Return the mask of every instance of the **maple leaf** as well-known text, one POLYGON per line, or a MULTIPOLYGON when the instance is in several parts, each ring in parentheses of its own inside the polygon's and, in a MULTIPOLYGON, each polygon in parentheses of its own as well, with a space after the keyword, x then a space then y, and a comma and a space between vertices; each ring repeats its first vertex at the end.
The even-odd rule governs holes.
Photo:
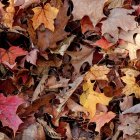
POLYGON ((48 48, 55 48, 57 47, 56 43, 63 40, 66 36, 69 33, 64 32, 66 31, 64 30, 67 23, 70 17, 66 15, 68 14, 67 13, 69 6, 68 2, 69 1, 65 0, 63 5, 60 7, 59 12, 56 19, 55 24, 55 28, 54 32, 53 32, 48 29, 47 28, 45 32, 38 31, 37 33, 38 35, 38 40, 37 45, 39 49, 43 51, 44 50, 48 48))
POLYGON ((83 63, 87 62, 91 65, 92 65, 93 53, 93 48, 88 48, 87 46, 83 45, 81 45, 81 48, 83 48, 79 51, 72 51, 74 52, 70 51, 67 51, 66 53, 71 56, 71 63, 73 66, 75 70, 75 72, 77 75, 80 71, 80 69, 83 63))
POLYGON ((88 79, 93 80, 108 80, 107 76, 105 76, 109 73, 110 69, 105 66, 100 66, 94 65, 94 66, 90 68, 90 69, 86 74, 84 78, 86 80, 90 80, 88 79))
POLYGON ((11 130, 12 128, 15 136, 16 130, 17 132, 19 126, 22 122, 22 121, 18 116, 17 114, 16 116, 16 113, 18 106, 22 104, 23 103, 24 103, 23 99, 22 99, 17 96, 10 96, 6 97, 2 94, 0 94, 0 119, 3 125, 3 126, 7 126, 11 128, 11 130))
POLYGON ((2 16, 3 14, 2 20, 3 24, 7 27, 12 28, 12 27, 14 20, 13 20, 15 12, 14 4, 14 0, 9 0, 9 5, 6 9, 6 11, 3 11, 2 9, 2 16))
POLYGON ((122 79, 125 84, 126 82, 126 85, 123 89, 123 93, 127 96, 128 96, 133 93, 135 94, 136 98, 140 98, 140 88, 138 84, 136 82, 135 77, 127 75, 125 76, 124 76, 120 79, 122 79))
POLYGON ((6 50, 2 48, 0 48, 0 63, 6 64, 4 63, 7 62, 11 65, 15 64, 15 59, 20 56, 26 55, 27 53, 27 51, 25 51, 21 48, 20 48, 17 46, 13 46, 11 47, 7 50, 6 50))
POLYGON ((80 102, 86 109, 90 114, 90 118, 92 119, 96 112, 96 107, 97 103, 103 104, 104 105, 108 105, 109 101, 111 101, 112 98, 108 97, 105 96, 104 93, 99 93, 93 90, 93 85, 95 84, 93 84, 89 81, 88 81, 84 83, 83 86, 83 91, 84 91, 82 95, 80 97, 80 102))
POLYGON ((94 116, 90 121, 91 122, 95 122, 96 123, 96 127, 95 131, 100 132, 101 127, 105 125, 105 123, 107 123, 111 120, 116 116, 115 113, 114 113, 110 111, 109 112, 105 113, 107 112, 103 113, 102 111, 100 114, 94 116))
POLYGON ((104 17, 105 17, 103 13, 103 11, 104 5, 107 0, 72 0, 73 4, 74 4, 74 8, 72 14, 73 12, 74 19, 77 20, 82 19, 85 15, 89 16, 94 26, 96 26, 97 23, 104 17))
POLYGON ((51 5, 47 3, 43 8, 41 7, 36 7, 32 9, 34 11, 34 15, 32 19, 33 23, 33 26, 35 30, 43 23, 45 27, 51 30, 52 31, 54 31, 54 20, 56 17, 58 13, 58 9, 54 7, 51 7, 51 5))
POLYGON ((102 22, 103 26, 102 24, 102 34, 109 33, 113 38, 114 36, 115 41, 119 40, 118 39, 119 31, 118 27, 119 27, 124 30, 126 31, 135 29, 137 25, 136 21, 135 20, 135 16, 128 15, 133 13, 131 12, 134 12, 134 10, 130 10, 122 8, 115 8, 111 10, 109 16, 106 20, 102 22))

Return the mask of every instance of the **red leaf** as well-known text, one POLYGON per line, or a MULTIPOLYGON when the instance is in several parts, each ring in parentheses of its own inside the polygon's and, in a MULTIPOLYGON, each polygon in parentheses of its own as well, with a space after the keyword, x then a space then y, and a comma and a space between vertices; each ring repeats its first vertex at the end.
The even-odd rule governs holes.
POLYGON ((0 63, 4 63, 4 65, 6 61, 7 62, 11 65, 13 65, 15 63, 15 59, 20 56, 26 55, 27 53, 27 51, 25 51, 21 48, 20 48, 17 46, 13 46, 11 47, 7 50, 6 50, 2 48, 0 48, 0 63))
POLYGON ((103 49, 107 50, 108 49, 112 46, 113 46, 113 44, 109 42, 103 37, 102 38, 95 42, 94 45, 98 46, 103 49))
POLYGON ((81 21, 81 26, 82 32, 83 34, 88 31, 93 30, 94 30, 94 27, 89 17, 88 16, 84 16, 81 21))
POLYGON ((16 111, 19 105, 22 105, 20 104, 24 103, 23 99, 22 99, 17 96, 10 96, 6 97, 2 94, 0 94, 0 119, 3 125, 3 126, 7 126, 11 128, 13 131, 15 136, 16 131, 17 131, 19 126, 22 122, 22 121, 18 116, 16 113, 16 111))

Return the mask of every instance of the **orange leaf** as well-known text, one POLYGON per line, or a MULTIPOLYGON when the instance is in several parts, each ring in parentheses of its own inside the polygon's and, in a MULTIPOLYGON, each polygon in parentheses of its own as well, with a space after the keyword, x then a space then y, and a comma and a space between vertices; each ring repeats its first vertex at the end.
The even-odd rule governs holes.
POLYGON ((110 111, 111 112, 103 113, 102 112, 98 115, 96 115, 89 121, 94 122, 96 123, 96 127, 95 131, 100 132, 101 127, 105 125, 105 123, 107 123, 111 120, 116 116, 115 113, 114 113, 110 111))
POLYGON ((103 36, 102 38, 98 40, 93 44, 96 45, 103 49, 108 50, 112 45, 113 47, 113 43, 108 42, 103 36))
POLYGON ((6 50, 2 48, 0 48, 0 63, 4 63, 7 62, 11 65, 13 65, 15 63, 15 59, 19 56, 22 56, 27 54, 27 51, 25 51, 21 48, 20 48, 17 46, 13 46, 11 47, 7 50, 6 50))
POLYGON ((43 8, 41 7, 36 7, 32 9, 34 11, 34 15, 32 19, 33 23, 33 26, 35 30, 43 23, 45 27, 51 30, 52 31, 54 31, 54 20, 56 17, 58 13, 58 9, 54 7, 51 7, 51 5, 47 3, 43 8))

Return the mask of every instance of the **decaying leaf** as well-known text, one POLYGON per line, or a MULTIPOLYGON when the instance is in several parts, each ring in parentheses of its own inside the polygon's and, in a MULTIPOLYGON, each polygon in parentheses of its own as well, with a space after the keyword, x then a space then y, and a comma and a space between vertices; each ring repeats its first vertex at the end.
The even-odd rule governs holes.
POLYGON ((124 30, 126 31, 130 30, 134 30, 135 29, 137 24, 135 20, 135 16, 129 15, 133 13, 131 12, 134 12, 134 10, 130 10, 122 8, 115 8, 111 10, 109 16, 106 20, 102 21, 102 34, 109 33, 117 42, 119 34, 119 29, 118 29, 119 27, 124 30))
POLYGON ((7 126, 11 128, 13 131, 15 136, 16 131, 17 131, 19 126, 22 122, 22 121, 18 116, 16 113, 18 106, 24 103, 23 99, 22 99, 17 96, 11 96, 5 97, 1 92, 0 97, 0 118, 3 125, 3 126, 7 126))
POLYGON ((137 85, 135 78, 133 76, 129 76, 127 75, 125 76, 124 76, 120 79, 122 79, 125 84, 126 82, 126 85, 123 89, 123 93, 127 96, 131 95, 133 92, 135 94, 136 98, 140 98, 140 88, 138 84, 137 85))
POLYGON ((96 115, 89 121, 94 122, 96 123, 96 127, 95 131, 100 132, 101 127, 105 125, 105 123, 107 123, 111 120, 116 116, 115 113, 111 112, 103 113, 102 112, 98 115, 96 115))
POLYGON ((85 15, 89 16, 94 26, 96 26, 97 23, 104 17, 106 16, 103 13, 103 11, 104 5, 107 0, 72 0, 73 4, 74 4, 74 8, 72 14, 73 12, 74 19, 77 20, 81 19, 85 16, 87 16, 85 15))
POLYGON ((108 104, 111 100, 112 98, 107 97, 103 94, 105 93, 99 93, 93 90, 93 85, 95 84, 93 84, 89 81, 88 81, 84 83, 83 86, 83 91, 84 91, 82 95, 80 97, 80 102, 87 110, 90 114, 90 119, 92 119, 96 112, 96 104, 99 103, 104 105, 108 105, 108 104))
POLYGON ((110 71, 109 68, 108 68, 105 66, 99 66, 96 65, 92 66, 85 76, 85 78, 83 79, 88 80, 108 80, 107 75, 109 72, 110 71))
POLYGON ((137 133, 139 131, 140 127, 140 121, 138 116, 129 114, 130 115, 120 115, 120 120, 121 124, 119 125, 118 130, 122 130, 123 132, 124 137, 126 136, 124 135, 129 135, 130 136, 137 133))
POLYGON ((107 1, 109 4, 108 8, 110 9, 119 7, 123 7, 124 0, 109 0, 107 1))
POLYGON ((32 19, 33 23, 33 26, 35 30, 43 23, 45 27, 51 30, 52 31, 54 31, 54 20, 56 17, 58 13, 58 9, 54 7, 50 7, 52 6, 50 4, 46 4, 43 8, 41 7, 36 7, 32 9, 34 11, 34 15, 32 19), (39 22, 36 22, 37 21, 39 22))

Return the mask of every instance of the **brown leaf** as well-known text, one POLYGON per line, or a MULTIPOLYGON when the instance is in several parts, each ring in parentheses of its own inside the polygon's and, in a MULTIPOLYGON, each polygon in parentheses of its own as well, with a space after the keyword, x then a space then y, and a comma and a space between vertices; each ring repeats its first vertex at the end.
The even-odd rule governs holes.
POLYGON ((60 7, 59 12, 56 19, 55 24, 55 28, 54 32, 52 32, 47 29, 46 30, 45 32, 37 31, 38 36, 38 40, 37 45, 40 50, 42 50, 42 51, 47 49, 48 48, 55 48, 57 47, 56 43, 59 41, 63 40, 66 36, 67 34, 64 30, 69 18, 67 15, 68 5, 68 4, 67 0, 65 0, 65 1, 63 5, 63 6, 60 7))
POLYGON ((115 41, 119 40, 118 39, 119 31, 118 27, 119 27, 124 30, 126 31, 135 29, 137 25, 136 21, 135 20, 135 16, 128 15, 133 13, 132 12, 135 10, 130 10, 122 8, 114 8, 116 9, 112 9, 110 12, 109 16, 106 20, 102 22, 103 26, 102 24, 102 34, 109 33, 113 38, 114 36, 115 41))
POLYGON ((97 23, 104 17, 105 17, 103 13, 104 3, 105 5, 106 0, 72 0, 73 4, 74 4, 74 8, 72 14, 73 12, 74 19, 77 20, 81 19, 85 16, 87 16, 85 15, 89 16, 94 26, 96 26, 97 23))

